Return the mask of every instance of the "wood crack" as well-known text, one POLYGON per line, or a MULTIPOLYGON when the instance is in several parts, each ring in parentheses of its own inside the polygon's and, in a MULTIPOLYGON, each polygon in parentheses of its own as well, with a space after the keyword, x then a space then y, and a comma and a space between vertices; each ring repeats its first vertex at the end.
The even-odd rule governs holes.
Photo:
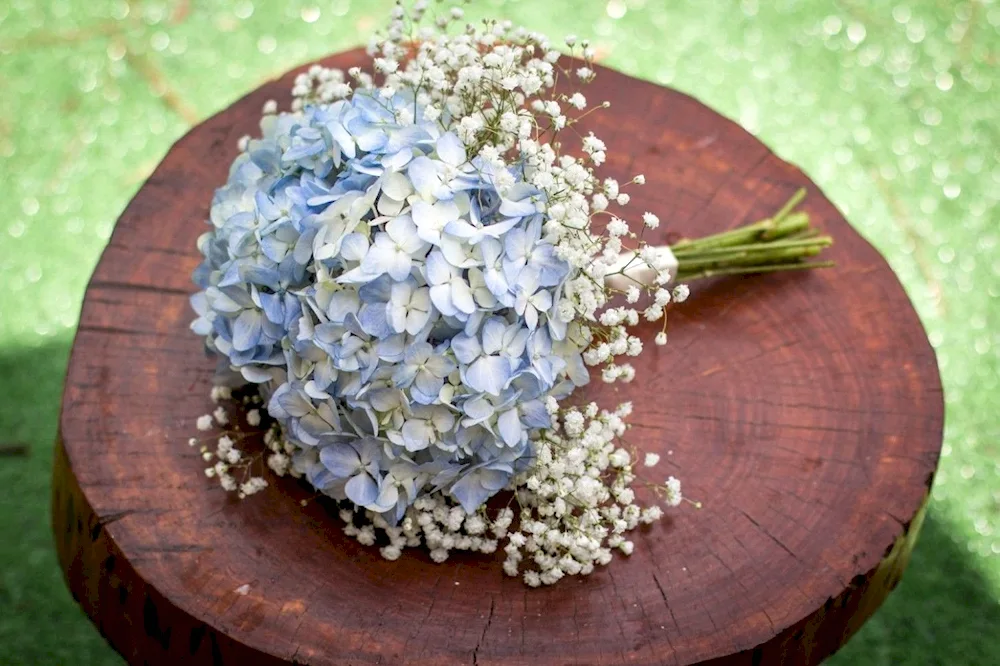
POLYGON ((108 326, 91 324, 81 321, 78 327, 78 331, 83 331, 113 335, 119 335, 135 337, 147 336, 170 337, 169 335, 159 331, 143 330, 136 330, 112 326, 108 326))
POLYGON ((194 293, 194 289, 185 289, 170 287, 163 285, 151 285, 131 283, 122 283, 100 280, 92 280, 89 286, 94 289, 100 289, 141 292, 159 294, 178 295, 188 297, 194 293))
POLYGON ((163 545, 138 545, 133 548, 134 552, 141 553, 183 553, 202 552, 212 550, 202 544, 165 544, 163 545))
POLYGON ((680 628, 666 594, 664 589, 655 572, 652 577, 667 609, 673 622, 675 628, 680 632, 680 628))
POLYGON ((491 601, 489 614, 481 635, 472 653, 472 660, 473 666, 478 666, 478 653, 487 634, 493 619, 495 610, 495 597, 491 597, 491 601))
POLYGON ((769 538, 777 545, 799 563, 805 564, 796 554, 781 542, 778 538, 773 535, 762 525, 746 512, 741 509, 736 509, 741 513, 753 524, 758 528, 758 530, 769 538))

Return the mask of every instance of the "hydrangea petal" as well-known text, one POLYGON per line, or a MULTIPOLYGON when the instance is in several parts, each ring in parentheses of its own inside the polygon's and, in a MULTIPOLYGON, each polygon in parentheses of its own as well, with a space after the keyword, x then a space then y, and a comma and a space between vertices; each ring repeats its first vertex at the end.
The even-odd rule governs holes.
POLYGON ((472 314, 476 309, 476 307, 471 290, 467 282, 461 278, 456 278, 451 283, 451 299, 458 310, 466 314, 472 314))
POLYGON ((391 335, 387 337, 379 340, 375 343, 375 350, 378 357, 383 360, 392 363, 397 363, 402 360, 405 352, 405 335, 391 335))
POLYGON ((493 395, 499 395, 510 379, 511 373, 509 362, 504 358, 497 356, 483 356, 472 363, 466 371, 465 378, 468 385, 474 390, 484 392, 493 395))
POLYGON ((450 284, 439 284, 431 287, 429 291, 431 300, 436 308, 445 316, 454 316, 458 311, 455 307, 452 301, 452 290, 450 284))
POLYGON ((382 181, 382 191, 391 198, 397 201, 402 201, 414 191, 413 187, 407 177, 402 172, 391 172, 384 175, 382 181))
POLYGON ((473 362, 482 352, 482 348, 477 338, 463 333, 455 336, 451 342, 451 347, 456 357, 461 363, 468 364, 473 362))
POLYGON ((429 310, 423 310, 413 306, 418 299, 411 300, 410 308, 407 314, 405 326, 405 331, 412 336, 417 337, 430 321, 431 313, 429 310))
POLYGON ((381 233, 376 236, 375 242, 369 249, 361 263, 360 268, 366 273, 372 276, 378 276, 389 271, 399 253, 394 246, 391 239, 384 233, 381 233))
POLYGON ((356 448, 342 443, 323 447, 320 451, 320 462, 335 476, 344 479, 356 474, 361 466, 361 460, 356 448))
POLYGON ((252 310, 245 310, 240 313, 234 324, 233 331, 233 344, 234 348, 241 351, 245 351, 250 349, 257 345, 260 339, 262 325, 260 312, 252 310))
POLYGON ((387 337, 392 334, 393 330, 389 322, 387 315, 387 304, 380 303, 374 304, 367 303, 362 306, 358 315, 358 319, 364 333, 379 339, 387 337))
POLYGON ((543 402, 539 400, 530 400, 519 405, 519 411, 524 425, 533 428, 547 428, 551 426, 551 419, 547 411, 543 402))
POLYGON ((401 431, 405 447, 407 451, 413 452, 425 449, 429 446, 433 438, 433 431, 429 423, 422 419, 409 419, 403 425, 401 431))
POLYGON ((491 402, 484 396, 480 395, 466 401, 463 406, 464 413, 471 419, 475 421, 483 421, 491 417, 494 413, 494 409, 491 402))
POLYGON ((432 198, 435 192, 441 185, 441 181, 438 169, 434 161, 425 156, 420 156, 413 159, 410 163, 407 170, 410 180, 414 188, 423 198, 428 199, 432 198))
POLYGON ((430 398, 430 401, 420 400, 426 404, 433 401, 437 396, 444 382, 442 378, 434 376, 432 373, 425 371, 419 371, 416 375, 413 387, 415 396, 419 393, 425 398, 430 398))
POLYGON ((362 261, 369 248, 369 242, 367 236, 361 233, 353 232, 344 236, 340 250, 340 256, 347 261, 362 261))
POLYGON ((406 330, 407 316, 407 311, 404 305, 391 303, 387 305, 387 318, 393 330, 397 333, 401 333, 406 330))
POLYGON ((504 442, 509 446, 515 446, 520 443, 524 432, 516 409, 511 409, 501 413, 498 417, 497 424, 498 430, 504 442))
POLYGON ((507 326, 503 319, 496 317, 492 317, 484 323, 482 330, 482 349, 485 354, 495 354, 503 350, 504 336, 507 326))
POLYGON ((444 162, 455 167, 459 166, 466 161, 466 150, 464 145, 455 133, 451 132, 446 132, 439 137, 436 143, 436 151, 439 158, 444 162))
POLYGON ((366 473, 362 473, 354 476, 346 483, 344 490, 348 499, 358 506, 362 507, 366 507, 375 502, 378 496, 378 487, 374 479, 366 473))
POLYGON ((538 311, 532 306, 528 306, 524 311, 523 315, 528 329, 532 331, 536 329, 538 321, 538 311))

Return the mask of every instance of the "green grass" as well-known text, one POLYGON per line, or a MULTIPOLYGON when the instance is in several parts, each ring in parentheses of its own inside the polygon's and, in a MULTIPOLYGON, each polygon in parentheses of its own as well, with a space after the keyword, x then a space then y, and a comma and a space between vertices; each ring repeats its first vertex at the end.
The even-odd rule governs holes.
MULTIPOLYGON (((945 447, 930 509, 909 570, 883 608, 831 663, 838 664, 993 664, 1000 649, 1000 429, 996 416, 1000 402, 1000 141, 995 109, 1000 108, 1000 6, 995 1, 887 0, 611 0, 480 0, 470 13, 499 15, 551 34, 592 36, 605 64, 688 92, 744 125, 813 178, 859 230, 885 254, 913 300, 938 354, 947 400, 945 447)), ((172 142, 193 123, 294 64, 359 43, 392 4, 386 0, 230 1, 15 0, 0 3, 0 368, 0 443, 24 442, 31 449, 25 457, 0 457, 0 664, 121 664, 71 600, 59 573, 49 529, 49 473, 63 374, 85 284, 117 215, 172 142)))

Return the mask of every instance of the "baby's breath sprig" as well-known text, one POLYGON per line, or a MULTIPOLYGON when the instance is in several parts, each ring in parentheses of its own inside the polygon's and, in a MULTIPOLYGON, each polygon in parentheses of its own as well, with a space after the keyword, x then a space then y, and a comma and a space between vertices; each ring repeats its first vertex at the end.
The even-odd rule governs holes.
POLYGON ((217 405, 211 414, 205 414, 197 419, 197 429, 212 435, 190 438, 187 445, 198 448, 203 461, 210 464, 204 468, 205 476, 218 481, 223 490, 236 493, 240 499, 256 494, 269 485, 264 475, 265 467, 278 476, 289 474, 297 477, 302 475, 291 467, 291 455, 296 448, 283 437, 279 424, 260 410, 263 400, 253 388, 240 390, 235 397, 230 386, 218 385, 211 389, 211 399, 217 405), (263 426, 264 451, 252 451, 243 446, 244 442, 252 445, 260 436, 260 427, 263 426), (241 414, 251 430, 244 430, 238 421, 241 414))

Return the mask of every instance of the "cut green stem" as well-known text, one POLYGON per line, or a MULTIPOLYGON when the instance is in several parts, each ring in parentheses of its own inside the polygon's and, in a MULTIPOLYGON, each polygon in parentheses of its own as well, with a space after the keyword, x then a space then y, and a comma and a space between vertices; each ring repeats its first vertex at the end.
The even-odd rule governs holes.
POLYGON ((812 227, 807 212, 794 210, 805 197, 805 189, 800 189, 771 217, 731 230, 698 239, 684 239, 670 246, 678 262, 676 281, 685 281, 716 276, 818 268, 832 266, 832 262, 805 262, 804 260, 817 255, 833 243, 833 239, 812 227))
POLYGON ((836 266, 834 261, 823 261, 821 262, 805 262, 755 266, 718 268, 712 268, 689 273, 679 273, 676 281, 684 283, 691 282, 699 279, 729 275, 756 274, 787 271, 806 270, 817 268, 824 268, 836 266))

